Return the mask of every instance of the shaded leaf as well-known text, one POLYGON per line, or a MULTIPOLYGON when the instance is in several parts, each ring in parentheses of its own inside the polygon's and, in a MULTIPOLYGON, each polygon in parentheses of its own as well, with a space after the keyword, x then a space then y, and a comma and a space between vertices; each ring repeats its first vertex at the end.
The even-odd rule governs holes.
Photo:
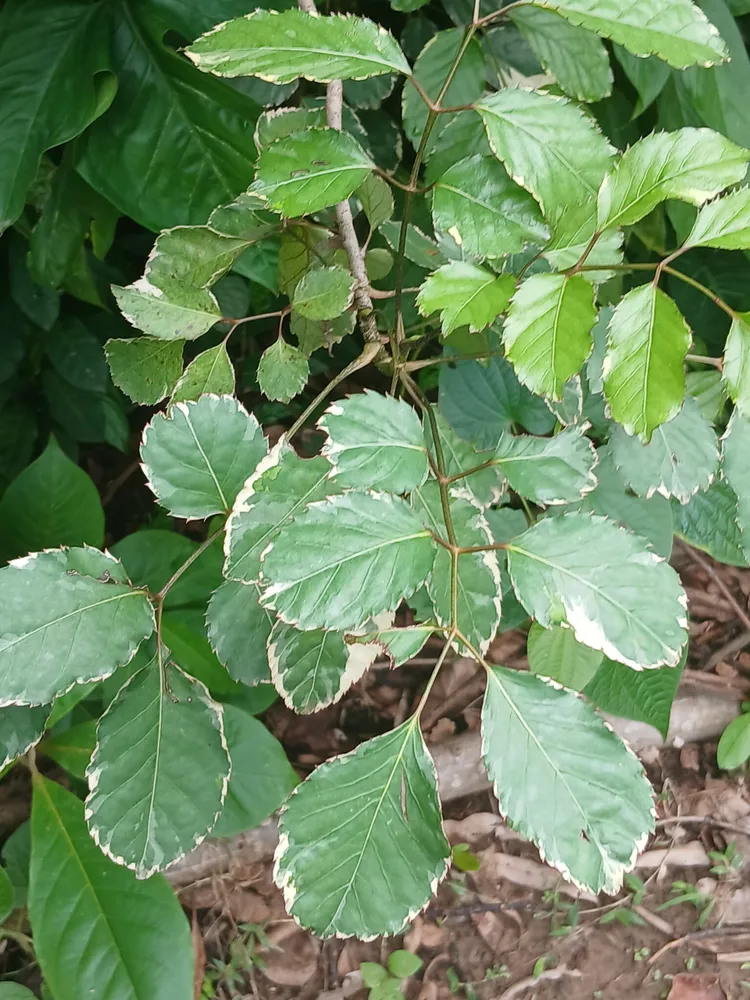
POLYGON ((351 135, 329 128, 318 128, 296 133, 278 140, 261 152, 257 164, 256 179, 252 190, 267 200, 270 206, 288 217, 311 214, 349 197, 363 182, 374 166, 370 158, 351 135))
POLYGON ((494 667, 490 669, 482 716, 483 754, 504 817, 511 827, 538 845, 542 858, 575 884, 594 892, 617 892, 654 827, 652 790, 638 759, 589 707, 573 693, 554 686, 531 674, 494 667), (611 810, 616 799, 619 809, 611 810))
POLYGON ((508 568, 519 600, 542 626, 568 624, 580 642, 636 669, 678 664, 686 637, 686 598, 675 571, 652 552, 646 541, 601 518, 576 512, 540 521, 508 545, 508 568))
POLYGON ((43 736, 50 711, 50 705, 33 706, 19 705, 9 705, 0 709, 0 769, 4 769, 10 763, 33 747, 43 736))
POLYGON ((95 720, 89 720, 69 727, 63 731, 49 736, 42 743, 39 749, 43 755, 53 760, 72 775, 80 780, 85 780, 86 772, 95 745, 97 724, 95 720))
POLYGON ((534 622, 529 632, 527 646, 529 669, 532 673, 545 676, 568 688, 581 692, 596 673, 603 659, 602 653, 579 643, 571 629, 555 626, 546 629, 534 622))
POLYGON ((722 439, 722 470, 725 478, 737 496, 737 508, 736 519, 742 538, 742 543, 746 558, 750 556, 750 466, 748 459, 750 452, 750 421, 735 409, 731 417, 726 431, 722 439))
POLYGON ((270 399, 286 403, 301 392, 308 380, 310 371, 308 361, 305 353, 287 342, 280 336, 262 355, 257 370, 257 379, 260 390, 270 399))
POLYGON ((87 772, 90 791, 86 801, 85 817, 92 837, 107 856, 135 871, 138 878, 145 879, 185 855, 209 833, 219 816, 227 789, 230 768, 220 708, 210 699, 206 688, 171 664, 162 665, 154 659, 125 685, 98 722, 96 746, 87 772))
POLYGON ((674 667, 662 667, 654 670, 636 671, 605 657, 600 667, 582 691, 600 709, 614 715, 643 722, 656 728, 666 741, 669 726, 672 703, 680 681, 687 651, 687 647, 680 663, 674 667))
POLYGON ((271 680, 265 649, 274 619, 260 604, 260 593, 257 585, 228 580, 219 587, 211 598, 206 616, 208 636, 214 651, 233 679, 251 686, 271 680))
POLYGON ((723 378, 728 394, 742 414, 750 417, 750 313, 740 313, 735 316, 726 342, 723 369, 723 378))
POLYGON ((404 501, 390 494, 368 494, 348 493, 313 504, 295 518, 266 550, 262 557, 263 604, 283 620, 304 630, 327 628, 355 630, 364 626, 368 619, 386 611, 394 611, 402 599, 413 593, 429 576, 435 556, 435 546, 430 535, 404 501), (326 594, 332 588, 338 597, 331 602, 326 594))
POLYGON ((506 309, 514 288, 514 280, 510 275, 498 276, 468 262, 454 261, 444 265, 427 278, 417 297, 417 305, 423 317, 439 310, 443 336, 462 326, 468 326, 470 331, 478 332, 486 328, 506 309))
POLYGON ((603 365, 603 383, 612 418, 623 425, 628 434, 637 435, 645 442, 649 441, 654 430, 677 415, 682 407, 685 394, 684 358, 690 346, 691 334, 686 322, 673 300, 653 284, 649 283, 629 291, 615 307, 608 327, 608 346, 603 365))
POLYGON ((185 52, 200 70, 226 76, 256 76, 275 83, 288 83, 300 77, 323 83, 338 79, 359 80, 396 71, 410 76, 410 66, 392 35, 368 19, 349 15, 318 16, 298 10, 272 11, 255 10, 255 12, 217 26, 187 48, 185 52))
POLYGON ((638 93, 638 98, 633 113, 633 118, 638 117, 653 104, 672 75, 669 66, 657 57, 643 57, 635 56, 619 45, 614 45, 613 50, 628 79, 638 93))
POLYGON ((280 816, 280 841, 276 857, 275 878, 284 893, 287 909, 302 926, 309 927, 321 937, 355 935, 362 938, 398 933, 427 903, 449 867, 450 847, 443 833, 434 767, 415 718, 392 731, 367 741, 351 753, 324 763, 292 793, 280 816))
POLYGON ((729 250, 750 249, 750 188, 745 187, 736 190, 703 206, 699 212, 694 225, 684 245, 688 247, 704 246, 729 250))
MULTIPOLYGON (((426 235, 416 226, 408 224, 404 254, 406 259, 425 269, 433 271, 447 262, 447 258, 434 241, 426 235)), ((401 222, 388 221, 380 225, 381 233, 392 250, 398 252, 400 241, 401 222)))
POLYGON ((375 174, 370 174, 356 191, 356 195, 360 202, 363 210, 372 229, 376 229, 392 217, 394 209, 394 202, 390 187, 384 179, 375 174))
POLYGON ((738 498, 728 483, 721 479, 716 479, 707 490, 697 492, 685 506, 672 501, 675 534, 691 545, 706 552, 718 561, 730 565, 744 567, 748 564, 743 547, 743 540, 737 520, 738 512, 738 498))
POLYGON ((105 678, 132 658, 142 640, 150 635, 154 628, 153 610, 145 594, 117 581, 122 578, 122 568, 113 557, 86 548, 35 553, 0 569, 0 704, 47 704, 77 683, 105 678))
POLYGON ((110 339, 104 346, 113 382, 135 402, 147 405, 155 405, 171 393, 182 373, 183 344, 180 340, 166 341, 143 336, 128 340, 110 339))
POLYGON ((176 517, 203 518, 230 510, 247 476, 267 452, 267 444, 256 419, 233 397, 204 396, 200 400, 176 403, 166 414, 157 414, 144 430, 141 448, 141 458, 148 483, 160 504, 176 517))
POLYGON ((412 626, 403 628, 384 629, 358 638, 358 642, 366 643, 377 642, 391 662, 391 666, 395 668, 401 665, 418 654, 434 631, 433 626, 412 626))
POLYGON ((318 426, 329 436, 321 452, 332 464, 330 475, 341 487, 369 488, 376 484, 380 489, 401 494, 420 486, 426 479, 429 471, 427 450, 422 426, 415 409, 402 400, 366 390, 331 405, 318 422, 318 426))

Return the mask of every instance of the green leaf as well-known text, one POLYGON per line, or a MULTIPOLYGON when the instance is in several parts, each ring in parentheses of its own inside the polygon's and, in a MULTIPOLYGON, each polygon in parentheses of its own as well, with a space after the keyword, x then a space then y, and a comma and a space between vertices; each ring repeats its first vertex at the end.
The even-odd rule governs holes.
POLYGON ((132 872, 105 857, 90 837, 83 818, 83 805, 70 792, 38 775, 35 779, 31 821, 32 845, 29 897, 29 913, 35 929, 35 952, 45 980, 57 1000, 78 1000, 85 996, 102 996, 104 968, 107 995, 123 1000, 147 1000, 159 995, 160 1000, 185 1000, 192 988, 194 962, 189 925, 171 888, 161 876, 139 882, 132 872), (57 886, 55 894, 50 892, 50 884, 57 886))
MULTIPOLYGON (((517 422, 532 434, 546 434, 554 427, 555 419, 541 398, 535 396, 519 382, 510 363, 501 356, 494 356, 486 363, 466 360, 440 366, 439 399, 440 410, 457 434, 481 448, 495 449, 502 434, 517 422)), ((456 468, 452 474, 481 463, 481 459, 456 468)))
POLYGON ((247 476, 267 452, 267 444, 256 419, 233 397, 204 396, 200 400, 176 403, 166 414, 157 414, 144 430, 141 448, 141 458, 148 483, 159 503, 175 517, 202 518, 229 511, 247 476))
POLYGON ((705 205, 699 212, 694 225, 684 244, 687 247, 703 246, 729 250, 750 250, 750 188, 744 187, 732 192, 705 205))
POLYGON ((429 472, 428 455, 422 426, 415 409, 402 400, 366 390, 331 405, 318 422, 318 427, 329 436, 321 451, 333 467, 329 475, 342 487, 369 488, 376 484, 380 489, 396 493, 404 493, 424 484, 429 472))
POLYGON ((570 882, 594 892, 616 893, 654 827, 652 789, 637 758, 580 697, 531 675, 496 667, 490 669, 482 716, 483 756, 504 817, 511 827, 536 843, 544 860, 560 870, 570 882))
POLYGON ((153 610, 145 594, 119 582, 122 567, 112 557, 87 549, 69 549, 36 553, 18 560, 0 571, 0 704, 47 704, 77 683, 105 678, 133 657, 141 641, 152 633, 154 628, 153 610), (95 572, 103 578, 95 579, 91 572, 95 572))
POLYGON ((360 970, 364 984, 369 988, 373 989, 385 983, 389 978, 388 971, 382 966, 376 963, 370 962, 362 962, 360 965, 360 970))
POLYGON ((270 207, 289 217, 311 214, 347 198, 359 187, 374 167, 373 162, 354 138, 349 134, 329 128, 317 128, 295 133, 278 140, 260 154, 257 165, 256 180, 251 189, 269 202, 270 207))
POLYGON ((288 83, 300 77, 322 83, 338 79, 359 80, 393 72, 412 74, 409 65, 392 35, 368 19, 349 15, 320 16, 297 10, 275 11, 258 11, 217 26, 186 49, 186 54, 200 70, 226 76, 257 76, 273 83, 288 83))
POLYGON ((552 12, 533 6, 520 6, 510 13, 511 20, 517 26, 546 71, 555 77, 563 92, 580 101, 601 101, 612 92, 613 77, 606 48, 596 34, 578 27, 552 12))
MULTIPOLYGON (((672 549, 673 535, 673 522, 670 504, 664 497, 656 493, 649 498, 633 496, 615 466, 609 446, 598 448, 598 462, 596 467, 597 487, 573 508, 608 517, 651 542, 655 552, 665 559, 669 558, 672 549)), ((569 508, 553 508, 565 513, 569 508)))
POLYGON ((216 655, 234 680, 252 686, 271 680, 265 649, 274 619, 260 604, 260 594, 257 585, 228 580, 217 589, 210 601, 206 617, 208 638, 216 655))
POLYGON ((729 396, 743 415, 750 416, 750 313, 738 313, 734 318, 726 341, 723 370, 723 379, 729 396))
POLYGON ((34 180, 43 152, 76 137, 96 118, 104 112, 114 96, 116 83, 110 72, 109 41, 111 9, 86 2, 43 0, 32 9, 21 0, 4 4, 0 24, 0 90, 4 96, 0 127, 4 136, 5 150, 0 171, 0 234, 22 214, 27 190, 34 180))
POLYGON ((597 479, 594 470, 597 459, 593 445, 576 426, 570 426, 551 438, 538 438, 526 435, 516 436, 506 432, 501 438, 494 459, 515 492, 539 504, 563 504, 576 501, 596 487, 597 479))
POLYGON ((708 553, 716 560, 729 565, 745 567, 748 563, 743 547, 743 539, 737 522, 738 510, 738 498, 728 483, 718 478, 707 490, 697 492, 685 506, 672 501, 675 534, 689 544, 708 553))
POLYGON ((232 396, 235 390, 235 375, 224 341, 218 345, 199 354, 190 363, 174 387, 171 403, 200 399, 201 395, 210 394, 221 396, 232 396))
POLYGON ((263 604, 283 620, 304 630, 323 628, 355 630, 364 626, 368 619, 387 611, 394 611, 402 599, 413 593, 429 576, 435 556, 435 546, 430 535, 404 501, 390 494, 369 494, 347 493, 312 505, 283 530, 262 555, 263 604), (334 588, 337 600, 326 599, 329 588, 334 588))
POLYGON ((192 679, 172 664, 163 665, 154 659, 125 685, 99 721, 96 746, 87 772, 90 791, 86 801, 85 816, 92 838, 109 858, 134 870, 142 880, 184 856, 207 836, 220 814, 231 770, 224 733, 221 711, 201 683, 192 679))
MULTIPOLYGON (((15 907, 15 891, 12 883, 4 868, 0 868, 0 922, 4 922, 13 911, 15 907)), ((0 987, 0 998, 3 996, 2 987, 0 987)), ((28 996, 33 998, 33 994, 28 993, 28 996)))
POLYGON ((355 280, 349 272, 338 266, 323 268, 315 268, 307 271, 295 288, 292 300, 293 309, 310 320, 324 320, 336 318, 351 305, 355 280))
MULTIPOLYGON (((433 409, 445 465, 445 475, 450 476, 462 474, 467 470, 491 462, 494 454, 490 451, 479 452, 470 444, 460 438, 438 410, 433 409)), ((504 487, 504 478, 496 466, 490 465, 461 480, 462 491, 469 493, 481 508, 486 508, 500 500, 504 487)), ((435 460, 436 452, 433 442, 431 421, 426 421, 425 426, 425 438, 435 460)))
MULTIPOLYGON (((501 617, 501 581, 496 552, 463 553, 459 556, 456 574, 456 594, 454 603, 451 553, 441 545, 436 551, 433 572, 427 583, 427 589, 437 622, 446 627, 451 627, 454 607, 456 614, 456 625, 468 641, 484 655, 495 636, 501 617)), ((494 543, 489 527, 479 506, 469 499, 454 496, 449 505, 458 544, 465 547, 486 546, 494 543)), ((447 540, 447 532, 441 506, 438 484, 432 481, 413 495, 415 509, 429 529, 447 540)))
POLYGON ((686 638, 686 597, 674 570, 653 553, 646 541, 618 527, 607 519, 576 512, 540 521, 508 545, 508 567, 515 591, 525 608, 542 626, 568 624, 580 642, 636 669, 678 664, 686 638))
POLYGON ((25 987, 11 982, 0 983, 0 1000, 36 1000, 36 996, 29 990, 25 987))
POLYGON ((65 545, 79 546, 83 545, 102 546, 104 541, 104 514, 97 489, 88 475, 66 456, 52 436, 42 455, 26 468, 8 487, 0 501, 0 551, 6 559, 30 552, 65 545))
POLYGON ((621 45, 637 56, 656 55, 678 70, 694 64, 706 66, 723 61, 727 56, 726 49, 716 29, 697 6, 688 0, 641 0, 624 7, 614 7, 605 0, 534 0, 535 5, 557 12, 571 22, 594 32, 621 45))
POLYGON ((717 750, 717 762, 720 768, 728 770, 740 767, 750 756, 750 714, 743 714, 731 722, 722 735, 717 750))
POLYGON ((232 771, 221 815, 213 831, 213 837, 228 837, 256 827, 275 811, 299 782, 282 747, 261 722, 242 709, 233 705, 225 705, 223 710, 226 739, 232 763, 232 771))
POLYGON ((393 952, 389 955, 387 963, 388 969, 391 975, 399 979, 404 979, 414 975, 421 969, 423 964, 421 959, 416 955, 408 951, 402 950, 398 950, 393 952))
POLYGON ((527 646, 529 669, 531 673, 548 677, 565 687, 581 692, 596 673, 603 659, 602 653, 579 643, 571 629, 556 626, 546 629, 534 622, 529 632, 527 646))
POLYGON ((62 732, 49 736, 44 740, 39 749, 42 754, 54 761, 79 780, 84 780, 86 776, 86 770, 91 758, 96 742, 96 730, 97 724, 94 719, 71 726, 62 732))
POLYGON ((392 218, 394 210, 394 199, 389 185, 384 179, 375 174, 369 174, 355 192, 370 225, 373 231, 392 218))
MULTIPOLYGON (((76 166, 91 186, 125 214, 155 232, 174 225, 203 224, 214 206, 226 203, 248 187, 252 179, 255 150, 252 133, 260 108, 255 102, 222 81, 199 73, 183 56, 164 44, 165 28, 174 29, 177 21, 171 15, 166 23, 154 15, 153 4, 125 0, 116 6, 117 27, 111 42, 113 68, 119 85, 110 110, 87 129, 81 141, 76 166)), ((87 50, 92 43, 86 35, 87 50)))
MULTIPOLYGON (((462 50, 461 58, 441 102, 444 107, 469 105, 481 97, 485 84, 484 56, 481 46, 474 37, 466 44, 463 30, 457 28, 438 32, 427 42, 414 63, 414 78, 431 100, 436 101, 441 92, 458 52, 462 50)), ((415 148, 419 145, 428 116, 428 108, 414 86, 407 84, 402 91, 402 116, 404 133, 415 148)), ((427 143, 426 152, 429 157, 449 115, 439 115, 427 143)))
POLYGON ((26 820, 12 832, 3 844, 2 857, 4 868, 14 886, 15 903, 17 907, 25 906, 27 901, 29 877, 29 868, 31 849, 30 821, 26 820))
MULTIPOLYGON (((506 167, 511 177, 533 195, 540 205, 554 235, 549 250, 555 251, 555 264, 561 268, 575 264, 593 235, 596 224, 596 195, 604 177, 614 160, 615 152, 588 115, 567 100, 522 89, 506 89, 481 99, 475 106, 483 120, 491 148, 506 167)), ((604 260, 614 262, 615 256, 609 247, 604 260)), ((596 249, 587 262, 597 264, 596 249)))
POLYGON ((273 682, 288 707, 298 714, 306 714, 317 711, 340 700, 347 690, 363 676, 380 653, 379 644, 348 642, 341 632, 317 630, 302 632, 277 620, 268 641, 268 657, 273 682))
POLYGON ((97 336, 74 316, 62 316, 44 339, 45 352, 55 370, 72 385, 82 390, 106 391, 109 382, 107 365, 102 347, 97 336))
POLYGON ((592 330, 597 316, 592 285, 582 277, 559 274, 537 274, 525 279, 513 297, 503 334, 507 357, 512 362, 520 380, 532 391, 559 399, 564 385, 570 377, 578 373, 592 348, 592 330))
POLYGON ((454 261, 444 265, 427 278, 417 297, 417 305, 421 314, 426 317, 439 310, 443 336, 460 327, 468 325, 470 332, 480 332, 490 325, 507 307, 514 288, 514 279, 509 275, 498 276, 468 262, 454 261))
POLYGON ((699 206, 732 184, 742 181, 747 171, 750 152, 736 145, 719 133, 708 129, 683 128, 673 132, 660 132, 645 137, 628 149, 603 181, 598 197, 598 230, 619 226, 632 225, 644 217, 663 201, 673 199, 699 206))
POLYGON ((683 407, 677 416, 656 428, 649 444, 644 444, 615 425, 609 443, 615 464, 627 485, 639 496, 650 497, 657 493, 667 498, 674 496, 680 503, 686 503, 700 489, 707 489, 718 469, 719 455, 716 436, 710 423, 702 414, 698 405, 691 397, 686 397, 683 407))
POLYGON ((684 357, 690 347, 691 334, 686 322, 673 300, 651 282, 629 291, 615 307, 608 327, 608 346, 603 368, 604 393, 609 404, 612 418, 623 425, 628 434, 637 435, 645 442, 649 441, 654 430, 677 415, 682 407, 685 395, 684 357))
POLYGON ((390 661, 393 668, 400 666, 417 655, 434 632, 433 626, 417 626, 381 630, 375 633, 368 633, 357 640, 359 642, 371 642, 378 643, 390 661))
POLYGON ((257 370, 257 379, 260 390, 270 399, 286 403, 301 392, 309 378, 310 370, 307 358, 302 351, 287 342, 280 336, 262 355, 257 370))
POLYGON ((451 235, 467 254, 479 258, 495 258, 521 252, 527 244, 542 244, 550 237, 538 206, 532 197, 511 179, 500 162, 492 156, 474 155, 458 161, 445 172, 434 187, 432 210, 435 227, 451 235))
POLYGON ((113 382, 135 402, 147 405, 155 405, 171 393, 182 373, 182 362, 183 344, 180 340, 166 341, 148 337, 139 337, 129 340, 110 339, 104 346, 113 382))
POLYGON ((280 816, 280 842, 276 857, 276 883, 283 889, 288 912, 301 924, 322 937, 334 935, 370 938, 380 934, 397 934, 426 905, 448 868, 451 848, 443 834, 434 765, 428 753, 416 719, 411 719, 392 731, 363 743, 353 752, 324 763, 292 793, 280 816))
POLYGON ((736 518, 742 538, 743 547, 746 557, 750 557, 750 466, 747 461, 750 450, 750 421, 735 409, 731 417, 726 431, 722 439, 722 470, 725 478, 737 496, 737 511, 736 518))
POLYGON ((31 707, 23 705, 9 705, 0 709, 0 771, 18 757, 24 754, 42 738, 50 711, 50 705, 31 707))
MULTIPOLYGON (((432 271, 447 262, 447 258, 434 241, 423 233, 418 227, 408 224, 407 229, 406 243, 404 249, 404 257, 423 268, 432 271)), ((392 250, 398 252, 400 237, 401 222, 387 221, 380 226, 381 233, 392 250)))
MULTIPOLYGON (((638 98, 632 116, 634 118, 638 117, 651 106, 660 94, 672 75, 668 65, 658 58, 654 57, 643 57, 635 56, 619 45, 614 45, 613 50, 628 79, 638 93, 638 98)), ((702 68, 699 72, 705 72, 702 68)))
POLYGON ((687 647, 681 662, 676 667, 663 667, 653 670, 635 671, 624 665, 605 658, 598 670, 583 690, 584 694, 601 710, 617 716, 643 722, 656 728, 666 741, 670 720, 671 708, 682 674, 687 647))
POLYGON ((321 457, 301 459, 283 438, 250 476, 238 497, 227 525, 225 574, 229 579, 252 583, 258 580, 260 573, 260 558, 267 545, 274 540, 282 526, 287 524, 310 503, 322 500, 339 490, 328 479, 331 472, 330 462, 321 457))

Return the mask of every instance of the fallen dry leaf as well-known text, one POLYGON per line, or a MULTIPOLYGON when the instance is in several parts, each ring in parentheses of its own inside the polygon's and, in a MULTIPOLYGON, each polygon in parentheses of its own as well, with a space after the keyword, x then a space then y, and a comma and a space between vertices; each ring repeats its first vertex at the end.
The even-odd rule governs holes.
POLYGON ((673 980, 672 988, 668 996, 668 1000, 726 1000, 726 994, 720 985, 717 976, 710 974, 696 974, 684 973, 676 975, 673 980))
POLYGON ((447 930, 421 917, 416 917, 412 925, 412 929, 405 935, 403 948, 415 954, 420 948, 435 949, 443 948, 449 942, 449 935, 447 930))
POLYGON ((301 987, 310 980, 316 971, 320 945, 310 933, 297 926, 292 920, 288 919, 269 924, 266 931, 268 938, 274 947, 263 951, 262 956, 264 964, 263 975, 273 983, 279 985, 301 987))

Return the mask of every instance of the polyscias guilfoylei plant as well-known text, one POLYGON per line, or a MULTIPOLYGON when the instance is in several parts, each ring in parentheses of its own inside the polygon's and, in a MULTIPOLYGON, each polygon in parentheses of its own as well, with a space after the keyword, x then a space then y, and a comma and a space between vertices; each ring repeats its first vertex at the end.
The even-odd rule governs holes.
MULTIPOLYGON (((322 936, 397 933, 427 903, 449 866, 434 767, 420 730, 421 711, 446 656, 454 650, 486 666, 482 753, 503 814, 567 878, 594 891, 615 892, 653 828, 652 791, 637 759, 597 714, 597 707, 645 718, 665 730, 687 643, 686 597, 668 558, 673 530, 700 545, 718 533, 741 553, 750 549, 750 484, 744 457, 750 437, 750 321, 674 265, 682 253, 697 246, 750 251, 750 189, 742 186, 750 153, 711 129, 687 127, 649 135, 619 154, 583 105, 609 93, 611 74, 604 38, 637 57, 655 56, 676 69, 720 63, 727 54, 716 29, 689 0, 635 0, 620 10, 604 0, 537 0, 485 13, 477 3, 467 28, 435 34, 411 66, 393 36, 365 17, 302 10, 260 11, 215 27, 186 50, 193 63, 208 74, 327 84, 326 104, 267 112, 256 123, 257 176, 250 190, 214 212, 205 226, 175 227, 159 235, 142 279, 114 291, 124 316, 146 336, 107 344, 114 381, 138 401, 171 400, 144 430, 140 459, 158 503, 176 518, 213 519, 202 550, 224 534, 226 579, 211 597, 206 624, 213 649, 234 679, 250 686, 271 678, 288 707, 305 714, 337 701, 383 652, 398 667, 438 634, 443 648, 415 713, 402 725, 321 766, 291 794, 281 814, 276 876, 292 916, 322 936), (279 273, 293 344, 281 333, 259 362, 258 384, 270 399, 289 400, 307 384, 310 354, 360 330, 364 347, 272 448, 237 398, 225 341, 197 356, 179 380, 169 350, 208 332, 223 317, 211 288, 251 247, 280 238, 279 273), (661 284, 665 276, 687 282, 731 315, 722 382, 735 408, 720 449, 712 422, 685 386, 692 332, 661 284), (403 130, 416 149, 410 177, 402 182, 375 165, 343 103, 348 83, 403 77, 403 130), (487 83, 479 37, 507 19, 515 23, 559 84, 536 89, 487 83), (655 264, 624 261, 622 236, 669 200, 699 209, 677 246, 655 264), (391 379, 390 393, 368 391, 329 403, 318 422, 325 441, 318 456, 302 459, 293 446, 295 433, 343 379, 370 364, 391 379), (511 671, 484 659, 496 633, 531 618, 528 672, 511 671), (437 406, 418 375, 433 364, 440 373, 437 406), (393 289, 377 289, 379 268, 395 252, 393 289), (434 239, 410 223, 411 213, 430 209, 434 239), (413 625, 395 624, 403 603, 412 609, 413 625), (623 272, 644 279, 622 293, 623 272), (438 335, 446 342, 440 357, 430 354, 438 335)), ((70 549, 32 554, 0 571, 0 698, 27 726, 18 753, 41 737, 48 705, 78 684, 129 673, 102 719, 88 773, 87 824, 101 850, 142 877, 170 866, 210 832, 221 812, 231 771, 223 715, 201 684, 176 667, 162 624, 164 600, 196 553, 156 595, 130 585, 119 561, 105 552, 70 549)), ((232 331, 257 316, 230 319, 232 331)))

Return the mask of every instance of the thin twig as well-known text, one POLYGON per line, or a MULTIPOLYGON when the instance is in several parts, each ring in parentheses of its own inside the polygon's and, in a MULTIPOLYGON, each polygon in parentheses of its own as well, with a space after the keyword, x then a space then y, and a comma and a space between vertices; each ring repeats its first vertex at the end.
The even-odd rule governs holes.
POLYGON ((750 836, 750 826, 744 828, 738 825, 719 820, 709 816, 687 815, 689 816, 678 816, 665 818, 656 822, 656 828, 659 829, 671 825, 694 825, 709 826, 729 832, 735 833, 741 835, 750 836))
MULTIPOLYGON (((690 932, 667 943, 648 959, 648 964, 653 965, 665 953, 687 943, 693 943, 705 948, 702 942, 709 939, 725 937, 742 936, 748 934, 748 925, 738 924, 717 928, 690 932)), ((708 950, 714 951, 710 947, 708 950)))
POLYGON ((747 647, 750 643, 750 630, 745 630, 717 650, 710 658, 702 669, 708 671, 714 669, 717 665, 728 657, 739 652, 747 647))
POLYGON ((222 526, 207 537, 181 566, 177 569, 164 586, 155 597, 158 602, 163 603, 169 591, 172 587, 186 571, 210 546, 215 540, 221 536, 224 530, 224 523, 222 526))
POLYGON ((708 560, 689 545, 681 543, 682 548, 691 560, 703 569, 713 581, 726 599, 745 628, 750 631, 750 615, 743 609, 721 577, 708 560))
POLYGON ((687 362, 709 365, 715 367, 720 371, 723 370, 723 359, 699 355, 689 354, 685 357, 687 362))

